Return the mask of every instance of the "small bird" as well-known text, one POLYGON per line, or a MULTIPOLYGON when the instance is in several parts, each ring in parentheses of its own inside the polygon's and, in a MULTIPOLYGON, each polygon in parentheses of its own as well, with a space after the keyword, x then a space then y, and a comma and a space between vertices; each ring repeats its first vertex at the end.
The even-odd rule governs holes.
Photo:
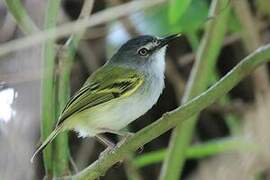
POLYGON ((113 143, 100 134, 105 133, 111 133, 125 136, 128 133, 124 133, 120 130, 145 113, 156 103, 164 88, 165 54, 166 48, 169 42, 180 36, 180 34, 174 34, 164 38, 160 38, 148 35, 139 36, 128 41, 120 47, 110 60, 90 76, 79 91, 68 101, 59 118, 55 128, 51 133, 35 152, 31 159, 32 162, 36 154, 41 151, 61 132, 67 130, 73 130, 79 133, 80 137, 95 137, 108 146, 113 146, 113 143))

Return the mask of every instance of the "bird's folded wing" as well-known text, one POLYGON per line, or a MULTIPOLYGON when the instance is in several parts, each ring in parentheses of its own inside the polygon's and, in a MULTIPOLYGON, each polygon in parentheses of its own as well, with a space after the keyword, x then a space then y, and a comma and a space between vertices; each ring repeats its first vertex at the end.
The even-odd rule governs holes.
POLYGON ((106 67, 106 66, 101 69, 91 76, 89 78, 81 89, 69 100, 60 117, 57 125, 61 124, 66 119, 72 115, 101 104, 108 102, 117 98, 125 97, 130 95, 136 91, 143 83, 143 75, 131 69, 120 67, 106 67))

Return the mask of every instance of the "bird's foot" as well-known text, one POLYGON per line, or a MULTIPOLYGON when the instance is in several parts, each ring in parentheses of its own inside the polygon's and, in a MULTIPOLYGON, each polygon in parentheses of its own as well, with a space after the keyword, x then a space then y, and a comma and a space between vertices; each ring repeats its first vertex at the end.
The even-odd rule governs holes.
POLYGON ((116 143, 114 143, 104 136, 100 134, 99 134, 95 136, 99 142, 100 142, 107 147, 104 151, 100 153, 99 158, 105 157, 103 156, 109 153, 112 153, 113 152, 116 145, 114 144, 116 143))
POLYGON ((137 151, 139 152, 137 153, 142 153, 144 149, 144 146, 143 145, 139 147, 137 151))
POLYGON ((126 131, 118 131, 107 128, 101 128, 100 130, 103 132, 105 132, 118 135, 122 137, 122 140, 121 138, 120 142, 117 143, 117 147, 118 147, 124 143, 133 136, 134 136, 134 133, 133 133, 126 131))
POLYGON ((134 136, 134 133, 133 133, 126 131, 117 131, 105 128, 103 128, 99 131, 106 132, 118 135, 122 137, 121 139, 116 145, 107 138, 105 136, 99 135, 101 134, 96 135, 96 138, 103 144, 107 146, 107 148, 101 153, 99 157, 103 157, 104 155, 109 153, 113 153, 116 147, 120 147, 123 144, 129 139, 134 136))

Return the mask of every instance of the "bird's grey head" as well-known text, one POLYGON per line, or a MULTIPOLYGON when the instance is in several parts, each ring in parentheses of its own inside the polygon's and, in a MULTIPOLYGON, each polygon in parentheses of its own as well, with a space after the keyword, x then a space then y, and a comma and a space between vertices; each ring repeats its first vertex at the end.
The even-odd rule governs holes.
POLYGON ((132 39, 128 41, 120 47, 120 48, 114 55, 111 60, 112 63, 115 63, 125 65, 132 67, 137 67, 139 68, 146 67, 155 63, 160 60, 164 61, 164 57, 167 44, 177 37, 179 37, 179 34, 174 34, 176 35, 171 35, 163 38, 159 38, 154 36, 146 35, 139 36, 132 39))

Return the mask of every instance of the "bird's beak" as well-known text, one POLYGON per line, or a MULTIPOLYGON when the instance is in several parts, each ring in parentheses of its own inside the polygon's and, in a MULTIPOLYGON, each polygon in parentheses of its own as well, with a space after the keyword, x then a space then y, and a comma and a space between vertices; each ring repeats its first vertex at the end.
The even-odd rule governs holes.
POLYGON ((159 49, 165 46, 172 41, 177 38, 181 36, 181 34, 175 34, 167 36, 163 38, 162 38, 159 40, 160 42, 158 46, 158 50, 159 49))

